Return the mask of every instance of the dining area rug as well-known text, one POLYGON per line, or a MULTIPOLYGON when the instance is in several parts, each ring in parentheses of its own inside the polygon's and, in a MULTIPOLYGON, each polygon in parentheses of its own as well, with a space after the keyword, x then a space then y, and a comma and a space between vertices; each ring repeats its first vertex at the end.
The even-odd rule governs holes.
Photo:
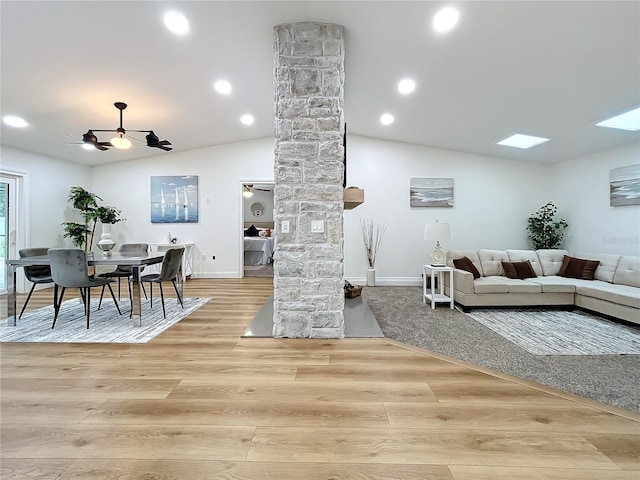
POLYGON ((91 299, 90 328, 86 329, 86 319, 82 302, 78 298, 68 300, 62 303, 58 319, 54 329, 51 328, 54 315, 53 305, 27 312, 17 321, 17 325, 13 327, 13 317, 5 318, 0 325, 0 342, 40 342, 63 343, 121 343, 126 344, 147 343, 207 303, 210 298, 184 298, 184 309, 175 298, 165 299, 166 318, 163 317, 162 306, 159 298, 154 301, 152 309, 148 300, 142 300, 142 327, 139 320, 129 318, 130 304, 129 299, 122 299, 119 304, 122 315, 118 314, 113 300, 103 300, 101 308, 97 311, 98 299, 91 299))

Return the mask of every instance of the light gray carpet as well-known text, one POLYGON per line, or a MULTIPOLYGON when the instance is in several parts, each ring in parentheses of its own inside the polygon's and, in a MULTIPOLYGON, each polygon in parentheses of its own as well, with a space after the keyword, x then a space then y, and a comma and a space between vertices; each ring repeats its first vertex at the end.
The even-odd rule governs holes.
POLYGON ((476 309, 467 314, 474 319, 530 353, 538 355, 597 355, 620 354, 640 354, 640 331, 631 327, 610 321, 581 311, 493 309, 476 309))
POLYGON ((92 299, 90 318, 90 328, 87 329, 83 306, 77 298, 63 302, 55 328, 51 328, 54 314, 53 305, 44 307, 24 314, 15 327, 13 325, 13 317, 4 320, 0 326, 0 342, 44 342, 67 343, 146 343, 208 302, 209 298, 184 298, 184 310, 175 298, 165 298, 165 304, 167 319, 163 318, 162 307, 158 297, 151 310, 147 300, 142 300, 142 327, 138 319, 129 319, 130 305, 128 298, 119 301, 120 309, 123 314, 119 315, 112 300, 104 300, 101 309, 97 310, 98 299, 92 299))
MULTIPOLYGON (((492 369, 636 412, 640 412, 640 355, 534 355, 519 347, 465 314, 441 304, 434 310, 422 303, 422 287, 364 287, 363 294, 386 337, 492 369)), ((639 327, 631 327, 639 332, 639 327)))

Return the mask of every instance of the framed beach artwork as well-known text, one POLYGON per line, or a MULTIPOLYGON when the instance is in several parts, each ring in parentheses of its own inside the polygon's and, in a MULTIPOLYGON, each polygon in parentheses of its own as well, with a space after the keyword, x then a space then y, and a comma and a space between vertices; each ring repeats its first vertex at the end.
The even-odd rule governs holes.
POLYGON ((410 207, 454 207, 454 178, 410 178, 410 207))
POLYGON ((610 206, 640 205, 640 164, 635 164, 629 166, 612 169, 610 171, 610 206))
POLYGON ((150 200, 151 208, 151 223, 198 223, 198 176, 151 176, 150 200))

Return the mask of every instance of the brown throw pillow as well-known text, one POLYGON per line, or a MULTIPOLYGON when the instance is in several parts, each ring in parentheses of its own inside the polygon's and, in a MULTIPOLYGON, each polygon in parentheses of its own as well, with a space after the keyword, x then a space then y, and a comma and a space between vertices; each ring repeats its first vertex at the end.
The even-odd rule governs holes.
POLYGON ((558 274, 560 276, 579 279, 590 280, 594 280, 595 272, 599 264, 599 261, 576 258, 564 255, 563 259, 563 263, 558 274))
POLYGON ((536 278, 537 276, 530 261, 526 260, 527 261, 515 262, 501 262, 504 269, 505 273, 508 278, 517 279, 536 278))
POLYGON ((464 256, 464 257, 453 259, 453 263, 455 268, 466 271, 473 274, 474 279, 480 278, 480 273, 472 262, 468 257, 464 256))

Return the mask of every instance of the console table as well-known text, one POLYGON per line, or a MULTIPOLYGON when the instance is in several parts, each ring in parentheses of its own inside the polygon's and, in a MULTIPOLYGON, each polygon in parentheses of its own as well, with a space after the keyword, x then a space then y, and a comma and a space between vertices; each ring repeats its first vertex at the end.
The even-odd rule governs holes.
POLYGON ((445 266, 423 265, 423 303, 430 301, 433 310, 437 302, 450 303, 450 309, 454 308, 453 278, 454 270, 452 267, 445 266), (445 277, 448 276, 449 295, 445 295, 445 277), (428 288, 427 284, 427 279, 428 275, 430 279, 430 284, 428 288), (438 279, 437 288, 435 282, 436 275, 438 279))
POLYGON ((182 260, 182 280, 185 281, 193 275, 193 252, 195 244, 191 242, 177 243, 168 243, 149 243, 150 250, 157 252, 166 252, 169 248, 184 247, 185 251, 182 260))

